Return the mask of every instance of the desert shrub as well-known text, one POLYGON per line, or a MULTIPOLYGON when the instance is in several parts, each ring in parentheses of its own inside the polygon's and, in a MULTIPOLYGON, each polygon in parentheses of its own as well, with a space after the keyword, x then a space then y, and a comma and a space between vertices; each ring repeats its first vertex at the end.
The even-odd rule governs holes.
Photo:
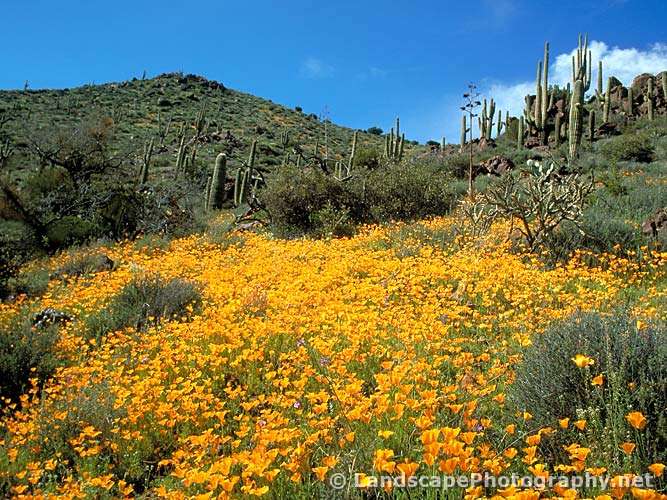
POLYGON ((75 216, 64 216, 62 219, 58 220, 48 227, 46 235, 49 248, 64 248, 72 245, 85 243, 99 233, 98 228, 91 221, 82 219, 75 216))
POLYGON ((371 219, 377 222, 381 222, 393 220, 412 220, 432 215, 443 215, 449 213, 461 193, 454 190, 456 185, 451 184, 451 176, 445 171, 432 169, 429 165, 418 163, 391 165, 370 173, 366 181, 366 187, 365 200, 369 207, 371 219))
POLYGON ((18 273, 15 278, 11 279, 9 282, 9 288, 12 294, 16 295, 23 294, 29 297, 35 297, 43 295, 46 291, 48 287, 50 276, 48 270, 42 269, 30 269, 18 273))
POLYGON ((37 244, 34 234, 29 227, 20 222, 10 221, 0 221, 0 301, 12 293, 13 293, 13 282, 19 273, 20 268, 29 258, 33 256, 35 247, 37 244))
POLYGON ((109 257, 101 253, 83 253, 74 255, 55 271, 54 275, 57 277, 76 277, 88 275, 103 271, 108 271, 113 269, 114 263, 109 257))
POLYGON ((384 165, 374 170, 356 169, 350 181, 342 182, 315 169, 306 170, 287 166, 271 178, 260 195, 261 200, 270 215, 272 229, 277 235, 291 237, 305 234, 320 235, 345 235, 350 234, 352 224, 416 219, 432 215, 447 214, 461 194, 461 184, 453 183, 447 173, 426 163, 384 165))
POLYGON ((295 236, 309 233, 314 234, 323 232, 322 218, 315 215, 323 210, 346 211, 351 222, 361 222, 367 219, 367 210, 359 194, 351 189, 355 183, 359 182, 357 178, 345 182, 341 182, 315 169, 309 170, 289 166, 282 169, 267 182, 267 187, 259 195, 271 218, 271 227, 276 234, 283 236, 295 236))
POLYGON ((442 162, 441 168, 448 174, 458 179, 466 178, 468 174, 470 158, 466 153, 457 153, 446 157, 442 162))
POLYGON ((184 236, 205 229, 206 224, 201 215, 201 193, 186 183, 175 184, 171 182, 164 182, 144 190, 141 194, 141 200, 137 223, 137 234, 153 234, 174 237, 184 236))
POLYGON ((380 154, 376 149, 368 148, 360 148, 356 154, 354 163, 355 167, 360 167, 368 169, 374 169, 379 167, 381 163, 381 158, 380 154))
POLYGON ((131 327, 139 331, 143 331, 165 319, 170 319, 187 316, 200 307, 201 301, 201 294, 197 286, 191 282, 178 278, 167 280, 156 274, 152 275, 137 276, 126 285, 117 295, 112 298, 105 308, 89 317, 86 321, 86 331, 88 336, 98 339, 109 332, 131 327))
POLYGON ((380 128, 375 126, 373 127, 368 128, 366 132, 373 135, 378 135, 378 136, 383 134, 383 130, 380 128))
MULTIPOLYGON (((607 464, 619 465, 624 459, 618 445, 625 441, 637 442, 637 456, 644 466, 667 459, 667 417, 664 412, 667 402, 667 327, 663 322, 643 326, 625 312, 621 311, 608 316, 593 312, 577 313, 553 324, 542 334, 538 334, 523 355, 523 361, 517 366, 515 382, 508 389, 508 400, 515 409, 528 410, 532 416, 531 424, 538 428, 559 426, 558 419, 586 419, 588 445, 599 449, 607 464), (625 418, 631 411, 639 411, 647 418, 647 425, 643 431, 634 430, 625 418), (594 361, 589 367, 579 367, 573 360, 578 355, 585 355, 594 361), (593 378, 602 374, 602 384, 593 385, 593 378)), ((562 446, 582 438, 565 430, 557 432, 543 443, 544 450, 556 461, 563 452, 562 446)))
POLYGON ((39 327, 33 325, 32 317, 27 310, 0 326, 0 405, 2 398, 8 398, 13 401, 17 401, 19 397, 28 388, 30 379, 34 377, 41 383, 51 376, 56 367, 58 362, 55 352, 55 346, 59 338, 58 325, 50 324, 39 327))
POLYGON ((355 233, 354 225, 350 222, 349 210, 345 208, 336 208, 331 203, 327 203, 324 207, 312 213, 310 217, 312 225, 315 229, 314 235, 318 237, 328 237, 351 236, 355 233))
POLYGON ((655 148, 650 137, 647 133, 637 133, 635 134, 626 134, 612 138, 600 144, 599 150, 604 157, 613 162, 634 160, 635 161, 648 163, 652 161, 655 153, 655 148))

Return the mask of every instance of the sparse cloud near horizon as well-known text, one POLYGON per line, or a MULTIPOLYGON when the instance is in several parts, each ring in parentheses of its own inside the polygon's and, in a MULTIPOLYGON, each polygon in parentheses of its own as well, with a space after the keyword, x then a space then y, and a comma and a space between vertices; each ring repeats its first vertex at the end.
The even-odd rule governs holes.
POLYGON ((334 73, 334 68, 320 59, 314 57, 310 57, 302 62, 299 73, 302 77, 312 79, 320 79, 332 77, 334 73))
MULTIPOLYGON (((593 62, 592 80, 594 87, 597 80, 597 65, 601 58, 603 62, 603 85, 606 89, 607 76, 615 76, 625 85, 629 85, 634 77, 642 73, 656 73, 667 70, 667 44, 657 43, 644 50, 633 48, 610 47, 603 41, 590 41, 589 46, 593 62)), ((524 105, 524 97, 529 93, 535 94, 535 81, 532 79, 516 83, 509 83, 493 81, 485 85, 480 85, 480 92, 482 96, 493 97, 496 104, 496 110, 502 110, 503 114, 508 110, 512 116, 518 116, 522 113, 524 105)), ((575 49, 571 52, 551 56, 550 75, 550 83, 556 84, 562 87, 571 81, 571 56, 576 53, 575 49)), ((447 118, 447 124, 443 128, 452 137, 457 137, 456 128, 460 122, 460 109, 453 105, 445 114, 447 118)), ((535 63, 541 58, 541 54, 536 54, 535 63)), ((534 68, 527 67, 525 72, 529 74, 530 69, 534 72, 534 68)))

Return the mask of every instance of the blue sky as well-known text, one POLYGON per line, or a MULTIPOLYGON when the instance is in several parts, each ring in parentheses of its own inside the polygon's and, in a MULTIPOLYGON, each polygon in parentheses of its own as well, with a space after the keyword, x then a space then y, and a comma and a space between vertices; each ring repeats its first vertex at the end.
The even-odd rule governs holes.
MULTIPOLYGON (((551 43, 552 63, 575 46, 578 32, 588 32, 596 53, 609 61, 609 69, 626 80, 633 71, 656 71, 667 69, 667 2, 663 0, 566 0, 551 2, 537 0, 423 1, 244 1, 184 1, 0 0, 2 23, 0 34, 0 88, 22 88, 26 79, 32 88, 67 87, 139 77, 145 69, 150 77, 169 70, 196 73, 223 82, 226 86, 319 114, 326 108, 334 122, 361 129, 376 125, 388 130, 397 114, 408 136, 422 141, 444 135, 455 143, 458 138, 460 96, 470 80, 476 82, 486 94, 493 92, 502 109, 521 107, 519 95, 531 85, 545 39, 551 43)), ((567 78, 567 64, 553 70, 556 78, 567 78)))

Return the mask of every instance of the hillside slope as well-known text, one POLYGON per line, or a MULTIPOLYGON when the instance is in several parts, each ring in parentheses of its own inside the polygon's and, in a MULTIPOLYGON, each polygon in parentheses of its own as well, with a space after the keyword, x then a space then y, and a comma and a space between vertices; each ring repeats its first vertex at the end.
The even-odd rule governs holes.
MULTIPOLYGON (((325 132, 328 139, 329 155, 337 159, 347 157, 354 130, 331 123, 326 124, 315 115, 288 108, 255 96, 227 88, 220 83, 198 76, 173 73, 151 79, 83 86, 71 89, 14 91, 0 91, 0 114, 10 119, 3 129, 20 149, 37 130, 55 131, 58 127, 72 127, 91 117, 107 117, 113 120, 114 147, 135 155, 150 138, 157 137, 155 175, 174 165, 182 130, 188 140, 194 136, 197 117, 202 111, 204 129, 196 144, 198 162, 212 162, 216 153, 230 148, 242 158, 246 155, 251 141, 257 138, 259 145, 259 161, 269 166, 283 162, 284 150, 281 141, 281 132, 289 131, 290 147, 298 145, 311 152, 319 141, 321 155, 325 152, 325 132)), ((359 134, 359 146, 383 149, 384 137, 363 132, 359 134)))

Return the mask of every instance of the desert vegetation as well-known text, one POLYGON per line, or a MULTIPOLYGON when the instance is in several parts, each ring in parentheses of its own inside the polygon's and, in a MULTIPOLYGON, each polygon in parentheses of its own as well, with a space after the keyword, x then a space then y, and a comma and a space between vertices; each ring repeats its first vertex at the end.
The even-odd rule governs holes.
POLYGON ((667 454, 667 73, 639 75, 628 88, 611 76, 591 82, 592 59, 586 36, 578 39, 571 84, 562 89, 549 82, 549 44, 538 66, 535 94, 526 96, 523 116, 511 117, 471 84, 463 97, 460 144, 414 143, 400 122, 356 131, 234 90, 201 77, 181 74, 66 90, 0 91, 0 497, 169 498, 481 498, 664 498, 667 454), (472 484, 446 490, 376 484, 379 475, 395 478, 478 474, 530 476, 534 478, 589 476, 609 479, 605 486, 494 487, 472 484), (632 482, 650 476, 650 485, 632 482))

